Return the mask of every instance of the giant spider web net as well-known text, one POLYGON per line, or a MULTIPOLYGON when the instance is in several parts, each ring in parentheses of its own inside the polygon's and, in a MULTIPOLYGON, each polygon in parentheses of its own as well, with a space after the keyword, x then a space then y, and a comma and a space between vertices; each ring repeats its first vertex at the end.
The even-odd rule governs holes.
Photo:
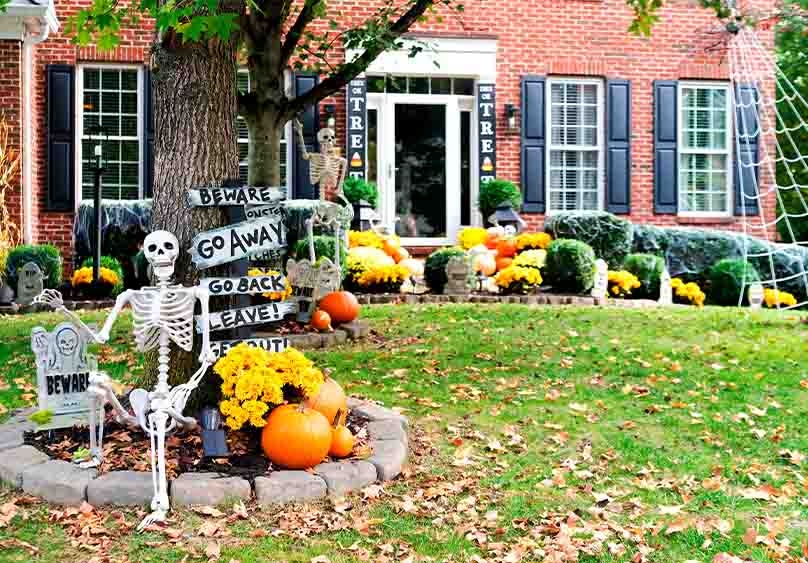
MULTIPOLYGON (((777 308, 792 308, 808 304, 808 240, 801 240, 797 224, 808 220, 808 155, 808 104, 795 85, 779 67, 770 47, 765 46, 755 28, 741 27, 730 41, 728 47, 728 59, 730 72, 736 159, 739 170, 734 181, 740 183, 735 191, 740 210, 744 236, 742 246, 743 258, 756 266, 764 288, 792 293, 797 303, 789 306, 777 301, 777 308), (757 151, 749 149, 757 143, 757 151)), ((743 279, 740 303, 754 280, 743 279)))

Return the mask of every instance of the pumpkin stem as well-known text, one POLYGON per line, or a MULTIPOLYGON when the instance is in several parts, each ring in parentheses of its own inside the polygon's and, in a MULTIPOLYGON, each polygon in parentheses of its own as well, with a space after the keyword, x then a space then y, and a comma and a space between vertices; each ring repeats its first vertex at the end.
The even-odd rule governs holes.
POLYGON ((342 416, 342 409, 338 409, 332 424, 334 427, 338 427, 342 416))

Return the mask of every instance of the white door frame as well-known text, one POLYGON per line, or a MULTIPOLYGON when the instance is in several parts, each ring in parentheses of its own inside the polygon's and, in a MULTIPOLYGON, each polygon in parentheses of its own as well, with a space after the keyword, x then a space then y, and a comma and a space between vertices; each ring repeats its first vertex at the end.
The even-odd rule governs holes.
MULTIPOLYGON (((379 190, 379 212, 385 224, 392 225, 396 222, 395 201, 395 104, 443 105, 446 109, 446 158, 445 162, 446 218, 446 237, 402 237, 402 243, 408 246, 428 246, 452 244, 455 240, 461 224, 461 179, 460 174, 461 154, 460 131, 460 110, 470 111, 472 123, 470 128, 471 160, 472 169, 476 170, 476 105, 473 97, 449 95, 419 94, 385 94, 373 93, 368 95, 367 109, 377 111, 377 179, 379 190)), ((471 188, 472 208, 476 199, 478 179, 472 172, 471 188)), ((479 218, 472 212, 472 221, 476 223, 479 218)))

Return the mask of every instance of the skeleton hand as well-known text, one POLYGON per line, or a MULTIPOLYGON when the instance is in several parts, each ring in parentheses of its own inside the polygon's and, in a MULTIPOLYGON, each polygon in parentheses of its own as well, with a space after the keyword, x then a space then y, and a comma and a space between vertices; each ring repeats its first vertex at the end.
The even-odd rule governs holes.
POLYGON ((216 355, 212 351, 209 347, 201 351, 198 359, 201 364, 206 364, 212 365, 216 363, 217 359, 216 355))
POLYGON ((94 339, 97 343, 102 344, 106 343, 109 340, 110 336, 109 330, 105 328, 95 335, 94 339))
POLYGON ((33 303, 36 304, 43 304, 49 306, 54 309, 58 309, 64 306, 64 304, 61 293, 59 291, 52 289, 46 289, 34 298, 33 303))

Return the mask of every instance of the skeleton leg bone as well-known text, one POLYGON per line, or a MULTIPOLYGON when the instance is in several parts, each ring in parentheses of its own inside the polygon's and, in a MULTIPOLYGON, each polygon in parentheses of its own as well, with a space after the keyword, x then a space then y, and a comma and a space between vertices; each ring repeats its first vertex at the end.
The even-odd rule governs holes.
POLYGON ((314 222, 316 215, 316 210, 314 215, 310 218, 306 220, 307 235, 309 244, 309 255, 310 261, 312 265, 314 264, 316 259, 315 254, 315 250, 313 236, 314 222))
POLYGON ((162 410, 158 410, 148 415, 151 443, 151 460, 154 496, 151 502, 152 513, 145 517, 136 530, 143 531, 153 523, 165 521, 170 506, 167 491, 167 482, 165 460, 165 444, 167 413, 162 410))

